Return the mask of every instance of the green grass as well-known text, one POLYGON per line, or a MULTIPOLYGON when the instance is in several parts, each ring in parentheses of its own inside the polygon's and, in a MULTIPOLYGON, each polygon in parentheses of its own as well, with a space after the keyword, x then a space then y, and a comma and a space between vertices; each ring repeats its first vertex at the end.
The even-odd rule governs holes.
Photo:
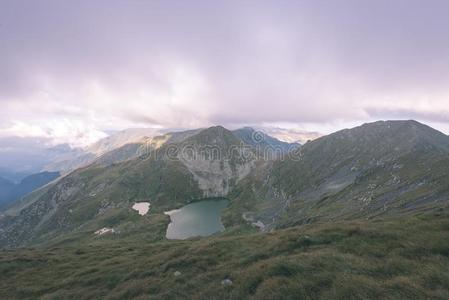
POLYGON ((179 241, 170 241, 149 238, 142 235, 114 238, 108 237, 91 239, 80 244, 71 244, 32 249, 0 250, 0 299, 36 298, 49 299, 90 299, 94 298, 119 299, 187 299, 349 299, 449 299, 449 218, 445 212, 437 214, 408 217, 397 219, 316 224, 286 229, 264 234, 238 234, 238 229, 232 228, 222 234, 208 238, 179 241), (221 281, 227 277, 233 281, 233 286, 222 286, 221 281), (180 271, 183 275, 175 277, 174 271, 180 271))

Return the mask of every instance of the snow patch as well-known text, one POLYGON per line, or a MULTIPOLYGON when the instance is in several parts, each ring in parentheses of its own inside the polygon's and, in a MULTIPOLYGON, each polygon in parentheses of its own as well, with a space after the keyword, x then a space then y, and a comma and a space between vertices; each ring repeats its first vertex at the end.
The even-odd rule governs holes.
POLYGON ((113 228, 109 228, 105 227, 96 231, 95 232, 94 234, 97 235, 102 235, 110 233, 115 233, 115 230, 113 228))
POLYGON ((258 229, 263 231, 265 228, 265 224, 259 220, 257 222, 253 222, 250 224, 254 227, 257 227, 258 229))
POLYGON ((150 207, 150 203, 148 202, 138 202, 140 203, 135 203, 131 208, 137 211, 138 211, 139 215, 143 215, 142 216, 148 213, 150 207))

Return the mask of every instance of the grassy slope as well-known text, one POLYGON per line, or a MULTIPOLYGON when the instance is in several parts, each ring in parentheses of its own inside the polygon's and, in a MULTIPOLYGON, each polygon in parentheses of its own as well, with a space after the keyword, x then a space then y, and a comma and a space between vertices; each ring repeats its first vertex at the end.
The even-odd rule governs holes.
MULTIPOLYGON (((288 158, 272 162, 257 162, 255 170, 232 189, 228 197, 231 201, 230 208, 222 215, 226 227, 245 223, 241 214, 251 214, 271 227, 282 228, 323 220, 369 218, 387 214, 394 215, 410 211, 443 206, 449 196, 449 185, 447 179, 447 166, 449 162, 449 137, 417 122, 378 122, 339 132, 306 144, 295 153, 299 155, 295 160, 288 158), (334 190, 328 188, 347 181, 350 185, 334 190)), ((0 225, 7 229, 0 236, 0 245, 24 246, 76 232, 92 232, 104 226, 125 228, 133 223, 131 207, 134 202, 150 200, 153 211, 158 213, 176 208, 203 195, 189 170, 178 160, 162 159, 169 146, 158 149, 158 159, 142 157, 109 166, 94 165, 75 171, 52 187, 36 194, 36 201, 23 210, 22 215, 16 218, 0 218, 0 225)), ((182 146, 216 146, 225 154, 241 143, 232 133, 219 126, 204 130, 185 140, 175 149, 177 154, 182 146)), ((238 155, 229 161, 232 169, 244 162, 245 155, 238 155)))
POLYGON ((189 298, 214 299, 240 299, 244 298, 265 299, 322 298, 357 299, 376 298, 449 299, 449 218, 446 210, 436 213, 399 219, 318 224, 296 227, 265 234, 236 235, 231 231, 209 238, 185 241, 153 241, 133 239, 117 239, 113 236, 97 238, 83 245, 45 248, 0 251, 0 298, 5 299, 41 297, 45 299, 59 298, 78 299, 102 298, 115 299, 140 298, 164 299, 189 298), (233 282, 233 286, 223 287, 220 281, 229 277, 233 282), (183 274, 178 277, 174 276, 176 270, 183 274))
POLYGON ((241 182, 229 195, 232 211, 227 214, 224 219, 227 224, 239 222, 242 213, 251 212, 266 224, 275 223, 276 228, 293 226, 317 221, 368 218, 387 215, 396 215, 445 206, 449 197, 449 182, 447 178, 449 159, 449 138, 442 134, 424 125, 411 121, 378 122, 361 126, 350 130, 344 130, 321 138, 306 144, 292 154, 256 170, 241 182))
POLYGON ((2 222, 7 233, 0 236, 0 244, 17 246, 21 246, 27 243, 37 243, 76 232, 81 233, 86 233, 90 236, 92 232, 106 226, 110 227, 122 224, 119 229, 124 230, 131 224, 135 222, 135 213, 131 208, 134 202, 145 201, 150 201, 152 205, 152 211, 158 213, 181 206, 190 200, 200 197, 200 192, 188 171, 177 161, 168 161, 135 159, 135 160, 107 167, 95 166, 77 170, 53 186, 38 194, 38 199, 31 204, 16 218, 7 217, 2 222), (42 224, 43 216, 53 209, 56 205, 51 203, 51 198, 56 200, 57 210, 42 224), (65 191, 71 191, 65 196, 61 196, 65 191))
MULTIPOLYGON (((45 247, 0 252, 0 299, 25 298, 101 298, 122 299, 138 297, 145 298, 199 298, 234 299, 249 298, 262 299, 295 298, 409 298, 414 299, 449 298, 449 228, 448 207, 443 209, 449 190, 446 174, 449 159, 445 148, 436 148, 421 137, 440 140, 440 136, 418 134, 419 140, 409 142, 410 133, 399 144, 403 151, 392 149, 390 139, 380 146, 371 143, 373 137, 360 134, 355 137, 349 132, 343 132, 330 139, 322 139, 305 146, 303 151, 311 151, 305 160, 262 164, 254 174, 245 179, 230 195, 231 204, 222 217, 228 231, 214 237, 189 241, 167 241, 163 238, 169 218, 161 213, 196 198, 201 194, 186 168, 176 161, 135 160, 107 167, 96 166, 75 172, 71 179, 78 188, 70 197, 58 204, 60 209, 40 230, 36 243, 45 243, 45 247), (245 224, 240 214, 247 211, 286 212, 278 220, 278 228, 303 224, 303 218, 314 217, 317 223, 280 230, 266 234, 257 234, 245 224), (327 184, 327 180, 337 174, 351 174, 353 165, 360 171, 355 182, 339 192, 317 196, 317 201, 301 201, 312 191, 327 184), (148 200, 153 204, 150 214, 142 217, 130 209, 133 202, 148 200), (92 232, 104 226, 114 227, 120 234, 95 238, 92 232), (426 210, 428 204, 432 211, 418 217, 400 213, 412 208, 411 215, 426 210), (220 282, 228 277, 235 283, 230 287, 223 287, 220 282), (377 214, 388 199, 388 214, 377 214), (283 206, 288 200, 291 205, 284 211, 283 206), (183 273, 178 278, 173 273, 177 270, 183 273)), ((217 127, 218 134, 200 135, 199 144, 207 143, 224 130, 217 127)), ((224 146, 234 143, 231 136, 224 146)), ((383 137, 383 131, 374 133, 383 137)))
MULTIPOLYGON (((212 127, 182 141, 180 145, 169 144, 138 158, 111 165, 94 164, 77 170, 68 175, 52 186, 34 194, 35 198, 27 199, 26 203, 21 203, 20 207, 26 207, 14 217, 6 216, 0 219, 0 227, 5 228, 0 233, 0 246, 14 247, 40 243, 56 238, 60 235, 80 236, 84 232, 88 236, 94 231, 106 226, 121 230, 132 230, 134 212, 130 209, 134 202, 151 201, 152 212, 161 213, 167 210, 178 208, 195 199, 203 198, 203 194, 188 168, 175 157, 183 146, 202 147, 210 145, 216 147, 226 155, 241 142, 231 132, 221 127, 212 127)), ((242 161, 244 157, 238 155, 229 161, 231 168, 235 169, 242 161)), ((117 159, 114 150, 103 157, 112 156, 117 159)), ((116 151, 123 152, 128 146, 124 146, 116 151)), ((134 151, 135 145, 129 145, 134 151)))

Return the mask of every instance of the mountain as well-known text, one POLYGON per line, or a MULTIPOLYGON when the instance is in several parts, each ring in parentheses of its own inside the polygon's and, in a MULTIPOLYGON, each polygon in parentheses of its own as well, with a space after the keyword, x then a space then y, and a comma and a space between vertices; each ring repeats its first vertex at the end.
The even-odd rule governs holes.
POLYGON ((9 196, 10 191, 11 191, 15 184, 12 182, 8 180, 1 177, 0 178, 0 207, 3 202, 2 200, 9 196))
POLYGON ((148 138, 106 152, 86 167, 80 168, 23 197, 0 216, 0 246, 4 248, 0 257, 0 297, 5 299, 24 298, 121 298, 276 299, 288 298, 341 299, 376 299, 380 298, 447 299, 449 295, 448 249, 449 227, 449 137, 427 126, 414 121, 388 121, 366 124, 316 139, 273 159, 260 156, 259 149, 237 134, 219 126, 188 132, 166 134, 148 138), (206 197, 226 197, 230 203, 220 216, 226 230, 209 237, 167 242, 165 234, 170 218, 164 213, 206 197), (132 209, 136 202, 151 202, 149 214, 142 216, 132 209), (16 288, 22 282, 27 282, 26 289, 16 288), (104 228, 108 234, 95 234, 104 228))
POLYGON ((24 137, 2 137, 0 140, 0 176, 16 183, 28 175, 34 174, 42 171, 45 166, 53 162, 63 158, 73 157, 79 155, 79 149, 72 149, 69 145, 64 144, 53 146, 50 139, 46 138, 24 137))
POLYGON ((350 129, 343 130, 310 142, 286 156, 253 173, 251 177, 242 182, 232 196, 238 199, 233 203, 246 202, 246 211, 236 211, 235 219, 242 213, 251 214, 269 227, 283 227, 319 221, 364 218, 402 214, 440 207, 448 204, 449 184, 446 179, 449 172, 446 167, 449 162, 449 137, 427 126, 414 121, 381 121, 350 129))
POLYGON ((107 165, 122 162, 139 156, 147 148, 158 148, 167 142, 170 143, 179 142, 188 137, 198 132, 201 129, 165 133, 161 130, 152 128, 131 128, 111 134, 110 136, 106 137, 83 149, 77 149, 76 153, 73 152, 66 155, 59 156, 52 162, 46 165, 43 169, 47 171, 59 171, 63 173, 68 173, 76 169, 87 166, 95 162, 101 164, 107 165))
POLYGON ((84 150, 88 153, 91 153, 97 156, 97 157, 103 155, 103 154, 118 148, 124 145, 137 142, 141 140, 146 137, 152 137, 157 135, 161 135, 161 130, 152 128, 131 128, 124 130, 120 131, 100 140, 89 146, 84 150))
MULTIPOLYGON (((344 130, 317 139, 275 158, 260 157, 257 147, 249 145, 248 134, 254 132, 249 129, 232 132, 220 126, 180 133, 173 133, 144 139, 139 144, 128 144, 105 154, 91 165, 76 170, 55 182, 27 196, 0 218, 0 245, 15 246, 42 243, 61 238, 91 239, 94 231, 104 227, 113 227, 125 236, 144 234, 142 230, 149 226, 164 227, 166 220, 162 212, 174 209, 195 200, 213 197, 227 197, 231 203, 222 216, 223 223, 229 228, 244 226, 248 223, 258 224, 265 231, 311 223, 396 216, 438 209, 448 205, 449 185, 447 181, 449 157, 449 137, 427 126, 414 121, 382 121, 344 130), (151 225, 137 219, 130 208, 135 202, 150 201, 154 216, 151 225)), ((267 143, 278 143, 266 137, 267 143)))
POLYGON ((182 162, 193 176, 199 187, 203 192, 203 197, 222 197, 226 196, 236 183, 250 173, 255 161, 255 155, 254 150, 243 147, 242 141, 230 131, 221 126, 216 126, 201 131, 185 140, 177 147, 176 155, 176 159, 182 162))
POLYGON ((28 172, 17 171, 12 168, 10 169, 6 167, 0 167, 0 177, 13 183, 19 183, 21 179, 22 179, 28 175, 29 175, 28 172))
POLYGON ((191 130, 176 132, 170 132, 162 135, 158 135, 151 137, 144 137, 139 140, 121 146, 105 153, 93 160, 94 163, 106 166, 126 161, 132 159, 136 158, 149 152, 154 151, 158 149, 165 144, 168 143, 168 144, 179 143, 201 131, 202 129, 197 130, 191 130))
POLYGON ((43 166, 43 170, 50 171, 58 171, 64 173, 66 173, 81 167, 85 167, 106 153, 119 148, 127 144, 140 142, 143 138, 156 135, 160 133, 159 129, 147 128, 133 128, 117 132, 94 143, 83 149, 77 149, 77 153, 70 153, 58 157, 51 162, 43 166))
POLYGON ((290 143, 284 142, 277 139, 268 135, 262 131, 256 130, 250 127, 245 127, 233 131, 233 134, 239 138, 244 142, 249 145, 257 149, 260 153, 264 153, 270 155, 274 157, 285 153, 295 149, 302 145, 296 142, 290 143))
MULTIPOLYGON (((169 137, 168 134, 174 139, 181 137, 180 133, 167 133, 161 130, 152 128, 132 128, 117 132, 84 148, 73 148, 66 144, 62 144, 53 146, 51 140, 47 138, 11 137, 6 137, 0 138, 0 176, 16 183, 28 175, 34 174, 43 171, 67 173, 78 168, 87 166, 103 155, 128 144, 138 144, 147 138, 150 138, 162 135, 169 137)), ((119 160, 126 159, 133 157, 128 148, 128 157, 125 155, 118 156, 119 160)), ((183 133, 188 134, 189 130, 183 133)))
POLYGON ((100 164, 105 166, 110 165, 128 160, 137 157, 144 151, 145 147, 145 141, 143 140, 140 142, 126 144, 118 148, 105 153, 99 157, 94 160, 94 163, 100 164))
POLYGON ((282 141, 290 143, 295 143, 304 144, 309 141, 316 139, 324 135, 320 133, 315 131, 310 131, 295 129, 290 129, 275 127, 259 127, 256 129, 260 129, 263 132, 270 136, 282 141))
POLYGON ((125 232, 129 226, 137 226, 130 208, 134 202, 150 200, 154 211, 161 214, 165 211, 173 209, 196 199, 225 196, 243 178, 249 174, 255 162, 253 150, 241 147, 242 143, 231 131, 219 126, 202 130, 172 134, 152 139, 155 144, 147 148, 146 152, 136 158, 113 164, 94 163, 87 167, 76 170, 49 186, 25 197, 16 207, 12 207, 0 220, 0 227, 4 230, 0 235, 0 244, 19 245, 34 242, 38 242, 64 234, 82 231, 98 230, 98 226, 116 226, 125 232))
POLYGON ((16 184, 6 181, 0 179, 0 210, 6 207, 27 194, 41 187, 57 178, 60 174, 57 172, 40 172, 42 173, 33 174, 28 176, 21 180, 20 184, 16 184))

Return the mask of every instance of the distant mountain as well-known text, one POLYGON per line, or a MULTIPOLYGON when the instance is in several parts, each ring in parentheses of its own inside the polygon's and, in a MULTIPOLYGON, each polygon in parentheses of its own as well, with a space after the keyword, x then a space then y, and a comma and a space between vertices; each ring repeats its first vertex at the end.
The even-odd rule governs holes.
POLYGON ((275 127, 258 127, 257 130, 260 130, 273 137, 282 141, 290 143, 297 143, 304 144, 309 141, 314 140, 324 135, 315 131, 310 131, 295 129, 290 129, 275 127))
POLYGON ((97 157, 103 155, 103 154, 118 148, 124 145, 137 142, 141 140, 146 137, 151 137, 163 134, 160 129, 148 128, 131 128, 129 129, 123 130, 116 133, 100 140, 89 146, 84 150, 88 153, 91 153, 97 156, 97 157))
POLYGON ((12 189, 15 185, 14 183, 4 178, 0 177, 0 205, 1 207, 2 200, 9 196, 9 194, 12 189))
POLYGON ((70 148, 68 145, 63 145, 53 146, 50 140, 45 138, 21 137, 2 137, 0 140, 0 176, 17 183, 26 176, 35 173, 41 172, 44 166, 63 157, 72 157, 78 153, 78 150, 70 148))
POLYGON ((282 154, 288 152, 301 146, 301 144, 295 142, 291 143, 281 141, 259 130, 256 130, 250 127, 245 127, 233 131, 234 135, 235 135, 247 144, 252 146, 263 152, 269 152, 266 150, 272 150, 271 153, 276 154, 282 154))
MULTIPOLYGON (((105 165, 122 162, 137 157, 149 149, 157 149, 166 143, 171 144, 179 143, 194 135, 198 134, 203 128, 191 130, 164 133, 161 130, 148 128, 138 128, 134 129, 129 129, 116 133, 97 142, 83 150, 73 155, 73 152, 66 156, 60 156, 54 161, 46 166, 45 170, 53 170, 67 172, 78 168, 83 167, 95 162, 105 165)), ((268 135, 248 127, 233 131, 233 134, 244 142, 252 146, 260 149, 264 149, 269 146, 276 150, 283 152, 293 149, 301 145, 298 143, 289 143, 280 141, 268 135)))
POLYGON ((65 156, 61 156, 44 166, 43 169, 47 171, 59 171, 65 173, 78 168, 87 166, 103 155, 109 152, 119 148, 127 144, 132 144, 139 143, 146 137, 152 137, 161 133, 160 129, 146 128, 133 128, 117 132, 105 138, 101 139, 93 144, 83 149, 77 149, 78 153, 71 153, 65 156))
POLYGON ((19 183, 21 179, 22 179, 28 175, 30 174, 27 172, 16 171, 13 169, 6 168, 4 167, 0 167, 0 177, 14 183, 19 183))
POLYGON ((20 184, 15 184, 6 180, 0 178, 0 209, 4 208, 11 204, 22 197, 59 177, 59 172, 40 172, 42 173, 33 174, 28 176, 21 180, 20 184))
POLYGON ((145 149, 144 145, 145 145, 144 141, 138 143, 132 143, 126 144, 118 148, 105 153, 99 157, 94 159, 94 163, 106 166, 121 162, 138 157, 145 149))
POLYGON ((203 129, 199 129, 197 130, 191 130, 176 132, 170 132, 162 135, 158 135, 151 137, 146 136, 134 142, 123 145, 110 151, 105 153, 94 160, 94 163, 106 166, 122 162, 139 157, 139 156, 144 155, 148 152, 154 151, 158 149, 167 143, 170 144, 179 143, 194 135, 203 129))
POLYGON ((4 178, 0 177, 0 187, 7 187, 14 186, 14 183, 4 178))

